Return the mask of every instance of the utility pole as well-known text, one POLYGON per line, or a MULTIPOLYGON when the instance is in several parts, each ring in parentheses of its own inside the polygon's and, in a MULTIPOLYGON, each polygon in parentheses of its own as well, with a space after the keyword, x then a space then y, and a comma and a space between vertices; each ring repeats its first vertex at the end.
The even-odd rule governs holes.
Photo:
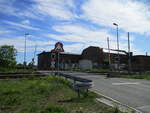
POLYGON ((130 35, 128 31, 128 73, 132 72, 131 71, 131 60, 130 47, 130 35))
POLYGON ((109 71, 111 71, 111 63, 110 52, 110 48, 109 41, 109 37, 107 37, 108 50, 109 63, 109 71))
POLYGON ((27 33, 25 34, 24 47, 24 68, 26 68, 26 39, 28 34, 29 36, 29 33, 27 33))
POLYGON ((60 61, 59 56, 60 55, 58 51, 58 68, 57 66, 58 72, 58 76, 59 74, 59 59, 60 61))
POLYGON ((148 56, 148 52, 146 52, 146 56, 148 56))
POLYGON ((118 55, 118 61, 117 65, 119 73, 120 73, 120 61, 119 48, 119 37, 118 28, 118 24, 114 23, 112 24, 116 26, 117 38, 117 43, 118 55))
POLYGON ((37 45, 35 45, 34 56, 33 60, 34 58, 33 63, 33 67, 35 63, 35 61, 36 52, 37 48, 37 45))

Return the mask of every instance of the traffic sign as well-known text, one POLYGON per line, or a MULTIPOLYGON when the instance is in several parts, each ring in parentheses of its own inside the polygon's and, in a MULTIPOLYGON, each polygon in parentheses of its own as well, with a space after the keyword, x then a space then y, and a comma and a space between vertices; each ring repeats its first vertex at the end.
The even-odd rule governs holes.
POLYGON ((55 45, 55 48, 51 51, 54 52, 64 52, 63 45, 61 42, 57 42, 55 45))

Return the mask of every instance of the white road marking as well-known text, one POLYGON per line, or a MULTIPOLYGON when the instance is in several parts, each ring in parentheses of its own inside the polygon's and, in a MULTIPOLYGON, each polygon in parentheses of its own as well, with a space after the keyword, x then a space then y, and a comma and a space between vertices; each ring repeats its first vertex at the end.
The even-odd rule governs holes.
POLYGON ((114 107, 115 107, 114 103, 112 101, 105 98, 96 98, 96 100, 109 106, 114 107))
POLYGON ((139 85, 141 83, 137 82, 125 82, 121 83, 112 83, 112 85, 139 85))
POLYGON ((117 100, 114 99, 105 95, 104 95, 101 93, 96 89, 95 90, 93 89, 90 90, 104 97, 105 98, 110 100, 116 103, 117 104, 119 104, 132 110, 136 113, 144 113, 139 110, 133 107, 129 106, 125 104, 123 104, 117 100))

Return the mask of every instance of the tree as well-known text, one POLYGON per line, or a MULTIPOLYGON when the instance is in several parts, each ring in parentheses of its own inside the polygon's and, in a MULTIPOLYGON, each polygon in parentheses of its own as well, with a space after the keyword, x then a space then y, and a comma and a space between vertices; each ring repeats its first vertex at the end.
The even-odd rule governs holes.
POLYGON ((0 66, 4 67, 8 67, 11 68, 15 66, 16 64, 16 60, 17 50, 13 47, 15 46, 9 45, 3 45, 1 46, 0 47, 0 66))

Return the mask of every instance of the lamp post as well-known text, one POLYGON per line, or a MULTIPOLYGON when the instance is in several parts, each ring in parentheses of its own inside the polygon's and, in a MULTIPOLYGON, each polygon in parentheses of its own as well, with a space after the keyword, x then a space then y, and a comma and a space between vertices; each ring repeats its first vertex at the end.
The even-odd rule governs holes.
POLYGON ((128 31, 128 72, 130 75, 131 69, 131 59, 130 46, 130 35, 128 31))
POLYGON ((33 66, 35 64, 35 60, 37 48, 37 45, 35 45, 34 55, 33 60, 33 66))
POLYGON ((108 50, 108 54, 109 64, 109 73, 111 70, 111 63, 110 52, 110 48, 109 41, 109 37, 107 37, 108 50))
POLYGON ((115 27, 116 25, 117 38, 117 43, 118 55, 118 61, 117 66, 120 73, 119 65, 120 67, 120 61, 119 48, 119 39, 118 28, 118 24, 114 23, 113 24, 115 27))
POLYGON ((24 68, 26 68, 26 39, 29 34, 30 33, 25 33, 25 37, 24 44, 24 68))

